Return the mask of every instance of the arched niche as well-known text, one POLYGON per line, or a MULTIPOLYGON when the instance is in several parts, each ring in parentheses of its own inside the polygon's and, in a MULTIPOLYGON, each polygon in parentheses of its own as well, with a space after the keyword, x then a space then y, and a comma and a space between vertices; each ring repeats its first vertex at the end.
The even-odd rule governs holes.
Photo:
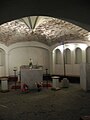
POLYGON ((86 63, 90 63, 90 47, 87 47, 86 52, 86 63))
POLYGON ((82 61, 82 51, 79 47, 75 49, 75 62, 76 64, 80 64, 82 61))
POLYGON ((5 76, 5 51, 4 50, 0 48, 0 77, 3 76, 5 76))
POLYGON ((5 51, 4 50, 0 48, 0 66, 4 66, 5 64, 5 51))
POLYGON ((61 64, 61 51, 58 49, 56 49, 55 52, 55 64, 61 64))
POLYGON ((64 50, 64 54, 65 64, 71 64, 71 52, 69 48, 67 48, 64 50))

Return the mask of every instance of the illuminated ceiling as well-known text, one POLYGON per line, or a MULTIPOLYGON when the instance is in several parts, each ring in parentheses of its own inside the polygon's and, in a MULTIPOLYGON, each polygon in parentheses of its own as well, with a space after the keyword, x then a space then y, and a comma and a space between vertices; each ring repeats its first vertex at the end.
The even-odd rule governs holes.
POLYGON ((45 44, 50 46, 64 40, 65 41, 73 41, 71 42, 78 41, 87 41, 90 33, 86 30, 80 27, 66 21, 59 19, 50 17, 42 16, 34 16, 30 17, 27 17, 19 19, 5 23, 0 26, 0 43, 2 43, 8 46, 12 44, 17 42, 28 41, 36 41, 41 42, 45 44))

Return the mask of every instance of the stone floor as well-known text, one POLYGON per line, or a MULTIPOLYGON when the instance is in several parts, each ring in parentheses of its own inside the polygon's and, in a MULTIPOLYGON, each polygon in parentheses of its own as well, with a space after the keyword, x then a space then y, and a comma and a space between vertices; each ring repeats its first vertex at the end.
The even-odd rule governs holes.
POLYGON ((30 92, 25 94, 20 91, 21 90, 16 90, 12 89, 8 92, 4 93, 0 92, 0 120, 79 120, 80 118, 80 116, 89 115, 90 115, 90 92, 86 92, 81 89, 79 84, 70 84, 69 88, 64 88, 60 90, 56 91, 51 90, 51 88, 43 88, 42 91, 38 92, 39 91, 30 91, 30 92))

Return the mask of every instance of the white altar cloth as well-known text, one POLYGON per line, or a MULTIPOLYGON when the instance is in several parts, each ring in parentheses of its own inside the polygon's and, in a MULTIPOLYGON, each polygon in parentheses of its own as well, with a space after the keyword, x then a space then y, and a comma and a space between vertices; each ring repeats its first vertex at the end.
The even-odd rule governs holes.
POLYGON ((41 82, 43 79, 43 70, 41 69, 33 69, 25 68, 21 68, 21 88, 22 90, 23 84, 27 84, 29 88, 29 89, 33 89, 36 88, 35 82, 36 83, 37 82, 41 82))

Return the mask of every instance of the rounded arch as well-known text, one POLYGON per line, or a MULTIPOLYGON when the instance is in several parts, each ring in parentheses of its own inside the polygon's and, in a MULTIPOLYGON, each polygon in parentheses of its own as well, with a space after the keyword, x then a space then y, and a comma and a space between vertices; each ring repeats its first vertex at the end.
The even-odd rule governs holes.
POLYGON ((77 47, 75 50, 75 62, 76 64, 80 64, 82 61, 82 52, 81 48, 77 47))
POLYGON ((4 66, 5 64, 5 52, 1 47, 0 49, 0 66, 4 66))
POLYGON ((0 44, 0 50, 1 48, 4 52, 5 50, 5 53, 8 53, 8 47, 5 45, 1 43, 0 44))
POLYGON ((3 76, 5 76, 5 49, 4 51, 1 47, 0 50, 0 77, 3 76))
POLYGON ((64 51, 65 64, 71 64, 71 52, 69 48, 66 48, 64 51))
POLYGON ((20 47, 25 47, 23 46, 30 47, 39 47, 43 49, 47 49, 49 52, 49 47, 46 45, 40 42, 32 41, 28 42, 23 42, 15 43, 9 46, 8 48, 8 52, 9 52, 13 49, 20 47))
POLYGON ((56 49, 55 52, 55 63, 57 64, 61 64, 61 51, 58 49, 56 49))
POLYGON ((90 46, 86 48, 86 63, 90 63, 90 46))

